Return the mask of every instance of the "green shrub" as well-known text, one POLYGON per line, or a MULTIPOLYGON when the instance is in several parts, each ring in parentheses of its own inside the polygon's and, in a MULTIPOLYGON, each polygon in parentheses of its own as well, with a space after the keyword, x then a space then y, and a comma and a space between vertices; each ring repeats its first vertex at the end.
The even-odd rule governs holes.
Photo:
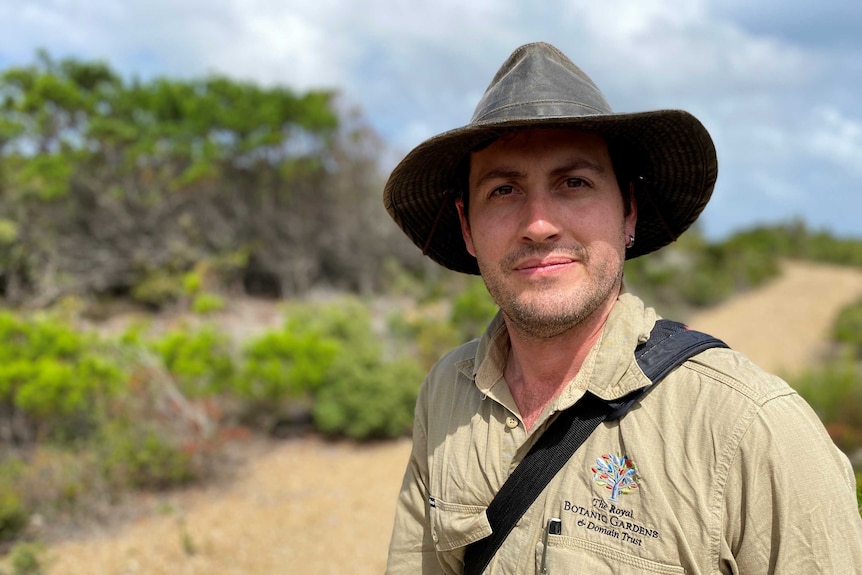
POLYGON ((322 384, 326 372, 340 347, 337 341, 311 329, 307 329, 299 323, 289 322, 283 330, 266 334, 252 341, 243 351, 244 363, 238 376, 235 389, 244 398, 260 402, 277 402, 283 399, 301 397, 314 392, 322 384))
POLYGON ((455 297, 452 305, 451 320, 458 330, 462 340, 466 341, 480 336, 498 311, 498 307, 488 292, 483 281, 479 277, 470 279, 466 288, 455 297))
POLYGON ((44 575, 46 567, 44 557, 45 549, 42 544, 25 542, 14 545, 9 554, 9 564, 12 569, 11 575, 44 575))
POLYGON ((377 349, 380 345, 380 338, 374 333, 370 309, 358 299, 351 297, 344 297, 332 302, 316 304, 312 303, 301 303, 286 307, 285 331, 300 334, 311 334, 337 341, 343 345, 350 346, 356 349, 377 349))
POLYGON ((793 380, 791 384, 812 407, 824 423, 837 445, 846 452, 862 447, 862 365, 851 357, 840 357, 827 362, 823 365, 808 370, 793 380))
POLYGON ((686 301, 698 307, 713 305, 728 298, 736 292, 756 287, 780 273, 778 259, 770 253, 747 248, 739 243, 735 237, 723 243, 707 245, 693 253, 695 262, 691 270, 676 276, 674 281, 679 283, 681 293, 686 301))
POLYGON ((314 422, 318 429, 327 434, 348 436, 359 439, 398 436, 410 429, 417 391, 424 375, 422 368, 410 361, 386 362, 384 341, 373 329, 370 309, 357 299, 345 298, 334 302, 289 307, 286 312, 287 318, 283 328, 253 341, 244 351, 245 364, 239 380, 247 397, 267 401, 267 405, 276 406, 281 400, 300 397, 312 398, 314 422))
POLYGON ((856 493, 857 491, 857 500, 860 512, 860 516, 862 516, 862 473, 857 473, 856 476, 857 488, 856 493))
POLYGON ((5 360, 9 358, 33 360, 42 357, 54 357, 58 359, 74 359, 83 351, 86 341, 80 334, 61 323, 47 316, 37 316, 30 318, 19 317, 9 312, 0 312, 0 340, 3 344, 0 348, 1 357, 5 360))
POLYGON ((327 378, 327 373, 336 357, 346 350, 364 355, 379 353, 380 340, 373 332, 369 310, 356 299, 345 298, 325 304, 302 303, 289 306, 286 310, 286 321, 280 330, 268 333, 250 342, 243 351, 244 365, 238 379, 237 388, 242 396, 250 399, 274 402, 285 399, 313 396, 327 378))
POLYGON ((198 268, 187 273, 182 276, 182 290, 185 295, 194 295, 199 293, 203 289, 204 279, 204 273, 198 268))
MULTIPOLYGON (((673 261, 669 258, 660 257, 660 252, 625 262, 625 282, 628 288, 633 288, 647 300, 661 302, 673 299, 678 293, 673 283, 680 273, 685 271, 687 265, 680 261, 673 261)), ((667 255, 671 253, 672 247, 668 247, 667 255)))
POLYGON ((181 299, 186 293, 185 274, 173 273, 162 270, 158 270, 148 274, 132 288, 130 295, 134 301, 156 308, 162 308, 181 299))
POLYGON ((808 233, 805 255, 806 259, 843 265, 862 266, 862 241, 851 239, 842 239, 834 237, 828 232, 821 232, 813 234, 808 233))
POLYGON ((57 416, 62 417, 91 408, 91 401, 94 397, 105 396, 108 388, 115 387, 122 379, 122 374, 119 369, 101 358, 83 355, 75 365, 46 358, 42 358, 30 364, 28 369, 22 369, 21 363, 11 366, 10 370, 21 374, 26 373, 26 377, 19 380, 16 405, 29 413, 46 418, 57 416))
POLYGON ((795 221, 782 224, 756 227, 736 233, 728 242, 741 250, 762 253, 774 258, 791 258, 845 265, 862 266, 862 241, 850 238, 838 238, 826 231, 810 231, 802 221, 795 221))
POLYGON ((417 357, 426 372, 443 354, 472 337, 466 337, 453 322, 426 317, 420 319, 415 325, 416 334, 414 339, 418 354, 417 357))
POLYGON ((498 307, 488 292, 483 281, 477 277, 469 277, 456 282, 459 287, 447 301, 431 301, 402 310, 396 310, 390 313, 387 320, 390 335, 396 342, 398 349, 417 358, 420 364, 427 370, 445 353, 454 347, 480 336, 498 311, 498 307))
POLYGON ((95 426, 107 401, 120 391, 125 380, 119 360, 99 341, 47 316, 28 319, 0 311, 0 402, 27 415, 42 434, 57 437, 70 437, 85 434, 95 426))
POLYGON ((27 523, 27 515, 23 500, 14 488, 10 485, 4 483, 0 483, 0 543, 13 540, 22 533, 27 523))
POLYGON ((0 246, 6 246, 10 245, 15 241, 19 234, 18 225, 12 220, 4 218, 0 218, 0 246))
POLYGON ((678 285, 679 292, 686 302, 696 307, 704 307, 716 304, 731 295, 734 290, 733 277, 722 268, 720 257, 717 253, 716 256, 707 258, 704 262, 699 262, 697 266, 692 272, 678 276, 675 280, 678 285))
POLYGON ((224 310, 226 304, 224 299, 217 295, 209 293, 200 293, 194 297, 191 307, 192 311, 197 314, 204 315, 224 310))
POLYGON ((833 328, 833 336, 836 341, 853 346, 857 356, 862 357, 862 299, 850 305, 840 311, 833 328))
POLYGON ((383 275, 384 273, 383 285, 387 286, 387 293, 394 297, 402 296, 406 296, 412 300, 419 300, 424 297, 428 290, 428 286, 426 281, 415 273, 405 269, 401 263, 395 257, 389 256, 384 259, 383 266, 383 275))
POLYGON ((199 397, 232 389, 235 372, 231 342, 227 336, 216 332, 214 328, 206 327, 196 331, 184 328, 178 329, 165 335, 162 339, 151 344, 164 363, 166 368, 174 377, 183 392, 190 397, 199 397))
POLYGON ((426 305, 404 312, 391 313, 388 319, 389 334, 397 343, 397 347, 402 353, 415 357, 422 366, 427 370, 447 351, 469 339, 462 334, 454 323, 447 318, 440 305, 426 305))
POLYGON ((134 426, 121 423, 112 423, 106 426, 100 442, 102 472, 109 485, 120 490, 128 488, 143 489, 163 489, 186 484, 195 479, 196 475, 191 455, 173 445, 154 429, 148 429, 146 425, 136 421, 134 426))
POLYGON ((344 355, 333 366, 329 373, 329 380, 319 393, 313 411, 315 426, 324 433, 335 435, 345 435, 354 439, 387 438, 401 436, 409 431, 412 425, 415 402, 425 371, 413 362, 405 360, 385 363, 379 359, 355 357, 344 355))

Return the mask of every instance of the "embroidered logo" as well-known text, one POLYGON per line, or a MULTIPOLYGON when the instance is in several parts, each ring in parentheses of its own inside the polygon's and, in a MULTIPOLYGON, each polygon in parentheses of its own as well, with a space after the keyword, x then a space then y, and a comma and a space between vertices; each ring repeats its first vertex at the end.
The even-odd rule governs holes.
POLYGON ((590 468, 594 474, 593 479, 596 484, 602 486, 611 491, 610 501, 616 502, 620 494, 627 494, 638 488, 637 482, 639 478, 635 464, 627 455, 618 456, 613 454, 605 454, 597 459, 595 467, 590 468))

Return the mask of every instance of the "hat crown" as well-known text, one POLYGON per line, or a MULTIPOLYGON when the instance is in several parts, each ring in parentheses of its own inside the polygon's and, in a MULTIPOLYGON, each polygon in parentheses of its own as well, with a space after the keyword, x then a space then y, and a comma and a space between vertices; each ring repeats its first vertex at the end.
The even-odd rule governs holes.
POLYGON ((613 113, 609 104, 594 82, 577 66, 558 50, 549 44, 540 42, 526 45, 515 51, 499 69, 477 106, 471 120, 472 125, 509 120, 535 118, 569 118, 613 113))

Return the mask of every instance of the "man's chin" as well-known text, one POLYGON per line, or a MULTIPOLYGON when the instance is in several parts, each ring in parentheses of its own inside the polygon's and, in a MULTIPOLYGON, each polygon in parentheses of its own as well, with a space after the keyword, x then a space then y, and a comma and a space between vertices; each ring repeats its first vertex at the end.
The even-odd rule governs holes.
POLYGON ((534 302, 527 303, 521 302, 503 308, 504 313, 514 325, 524 332, 540 337, 552 337, 558 335, 579 324, 584 317, 578 310, 566 309, 559 304, 548 304, 538 305, 534 302))

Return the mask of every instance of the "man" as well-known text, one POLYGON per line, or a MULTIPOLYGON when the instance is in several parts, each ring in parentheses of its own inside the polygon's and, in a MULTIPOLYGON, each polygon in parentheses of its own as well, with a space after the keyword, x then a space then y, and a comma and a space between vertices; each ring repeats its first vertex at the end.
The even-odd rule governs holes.
MULTIPOLYGON (((711 137, 696 118, 679 110, 615 115, 594 83, 554 47, 539 43, 516 49, 493 79, 468 126, 438 135, 415 148, 394 170, 385 188, 386 209, 410 238, 438 263, 462 273, 480 273, 501 311, 481 338, 449 352, 429 373, 417 402, 412 451, 399 498, 386 573, 462 574, 466 547, 492 535, 487 508, 513 471, 554 421, 588 395, 612 402, 650 385, 633 352, 651 336, 657 313, 622 288, 623 262, 672 243, 699 215, 711 195, 718 170, 711 137)), ((696 573, 862 573, 862 523, 855 503, 853 471, 805 402, 783 381, 762 371, 731 349, 707 349, 677 368, 621 418, 599 424, 514 525, 488 564, 485 573, 696 573)))

